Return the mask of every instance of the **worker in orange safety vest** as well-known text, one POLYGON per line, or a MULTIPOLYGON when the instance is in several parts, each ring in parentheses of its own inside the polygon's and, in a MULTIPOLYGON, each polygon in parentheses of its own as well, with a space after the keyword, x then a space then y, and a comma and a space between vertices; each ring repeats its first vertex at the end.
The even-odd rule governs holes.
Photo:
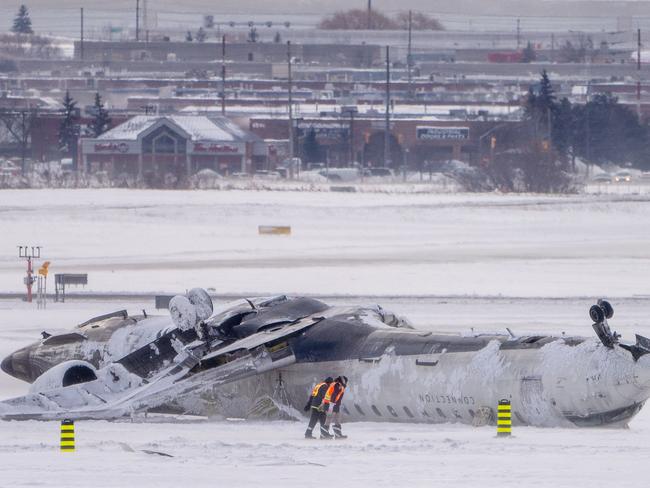
POLYGON ((348 383, 348 378, 345 376, 339 376, 329 387, 323 399, 323 410, 326 412, 332 412, 325 426, 325 430, 329 435, 329 426, 332 422, 333 424, 334 437, 338 439, 344 439, 348 436, 343 435, 340 421, 341 417, 340 409, 344 393, 348 383))
POLYGON ((327 377, 324 381, 317 384, 313 388, 307 403, 304 408, 306 412, 311 411, 311 413, 308 427, 305 433, 305 438, 310 439, 314 439, 312 432, 317 422, 320 423, 321 438, 332 438, 331 434, 329 434, 329 428, 325 429, 326 413, 322 405, 323 400, 330 386, 334 380, 332 377, 327 377))

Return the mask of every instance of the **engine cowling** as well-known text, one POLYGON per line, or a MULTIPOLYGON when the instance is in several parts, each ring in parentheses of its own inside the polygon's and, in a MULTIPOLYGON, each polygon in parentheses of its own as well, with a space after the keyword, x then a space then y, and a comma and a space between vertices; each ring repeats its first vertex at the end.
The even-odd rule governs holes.
POLYGON ((85 361, 75 360, 70 360, 59 364, 51 368, 36 379, 29 389, 30 393, 36 393, 93 381, 97 379, 97 370, 93 365, 85 361))

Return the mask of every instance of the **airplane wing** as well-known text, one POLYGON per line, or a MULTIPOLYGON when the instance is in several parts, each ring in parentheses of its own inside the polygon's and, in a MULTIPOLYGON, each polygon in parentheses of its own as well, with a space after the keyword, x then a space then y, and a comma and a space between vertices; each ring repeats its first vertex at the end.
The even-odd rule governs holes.
MULTIPOLYGON (((134 373, 134 359, 117 361, 97 371, 97 379, 83 383, 30 394, 0 403, 0 418, 22 420, 32 419, 49 420, 66 418, 75 419, 112 419, 126 416, 172 402, 181 395, 185 395, 218 385, 225 384, 293 364, 296 360, 287 339, 318 323, 320 318, 307 317, 294 323, 267 329, 225 345, 208 343, 197 340, 185 345, 180 353, 175 356, 169 365, 148 378, 144 378, 134 373)), ((135 357, 141 356, 143 352, 136 352, 135 357)), ((165 346, 170 340, 164 340, 165 346)))

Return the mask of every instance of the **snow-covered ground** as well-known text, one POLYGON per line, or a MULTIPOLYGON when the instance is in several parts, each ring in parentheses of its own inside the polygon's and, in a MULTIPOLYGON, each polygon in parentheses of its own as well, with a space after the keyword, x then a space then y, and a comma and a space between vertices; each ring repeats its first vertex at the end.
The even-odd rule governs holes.
POLYGON ((43 190, 0 192, 1 245, 0 266, 0 291, 20 291, 24 264, 17 259, 17 245, 43 245, 43 257, 51 261, 51 272, 88 272, 90 291, 177 291, 195 285, 214 288, 217 293, 284 291, 292 293, 338 293, 358 295, 390 295, 619 296, 650 295, 650 257, 649 196, 540 196, 481 194, 416 195, 215 191, 43 190), (258 236, 258 225, 292 225, 292 236, 258 236))
MULTIPOLYGON (((593 335, 586 310, 596 296, 610 296, 617 311, 611 325, 630 340, 635 332, 650 336, 647 312, 650 308, 650 250, 649 200, 636 196, 588 196, 410 195, 261 192, 174 192, 99 190, 53 191, 0 191, 0 292, 20 292, 24 264, 17 259, 17 244, 43 245, 43 256, 52 261, 51 272, 89 272, 88 292, 182 291, 193 286, 213 287, 216 293, 305 293, 336 296, 335 303, 379 303, 409 317, 418 328, 466 333, 474 330, 510 330, 593 335), (257 225, 292 225, 291 237, 257 235, 257 225)), ((0 422, 0 486, 204 486, 303 486, 316 483, 331 483, 343 486, 469 486, 640 487, 648 485, 642 470, 650 453, 650 412, 647 408, 632 421, 629 430, 517 428, 513 439, 497 439, 493 427, 477 428, 455 425, 411 425, 360 423, 343 426, 351 438, 341 442, 303 441, 303 423, 141 419, 131 422, 77 422, 77 453, 58 453, 59 425, 51 422, 0 422), (145 454, 142 450, 162 451, 174 458, 145 454)), ((63 330, 95 315, 125 307, 134 312, 154 306, 149 300, 72 300, 62 304, 49 303, 46 311, 16 300, 0 299, 0 357, 39 338, 41 330, 63 330)), ((26 385, 0 373, 0 398, 24 394, 26 385)))

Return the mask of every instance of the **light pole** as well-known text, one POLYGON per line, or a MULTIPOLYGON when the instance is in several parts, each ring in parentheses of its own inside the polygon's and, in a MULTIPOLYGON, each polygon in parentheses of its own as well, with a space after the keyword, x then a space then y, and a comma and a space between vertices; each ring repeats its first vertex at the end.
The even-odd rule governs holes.
POLYGON ((358 111, 357 106, 343 106, 341 110, 341 116, 349 116, 349 135, 348 139, 349 145, 349 153, 348 157, 349 159, 348 166, 354 163, 355 156, 354 145, 354 118, 358 111))

